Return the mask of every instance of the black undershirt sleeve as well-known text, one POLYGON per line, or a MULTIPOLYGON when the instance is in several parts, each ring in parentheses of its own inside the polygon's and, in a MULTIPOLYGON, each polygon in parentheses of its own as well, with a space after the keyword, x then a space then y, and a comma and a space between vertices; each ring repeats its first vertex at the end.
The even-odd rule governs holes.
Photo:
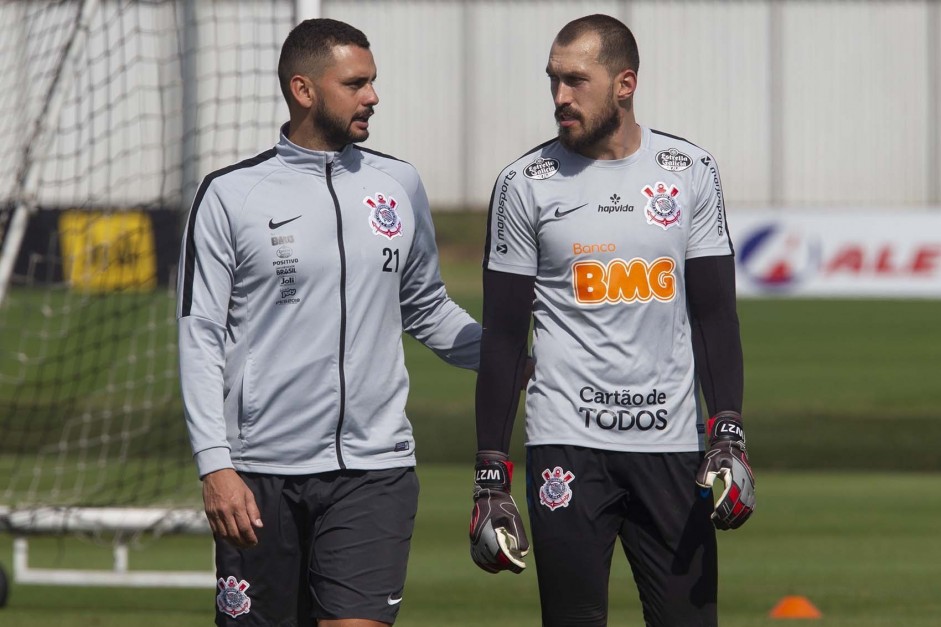
POLYGON ((483 271, 483 313, 480 358, 475 398, 478 450, 494 450, 508 452, 520 395, 528 353, 528 341, 534 296, 535 277, 488 270, 483 271))
POLYGON ((741 413, 743 401, 743 359, 738 317, 736 310, 734 258, 729 256, 711 256, 691 259, 686 262, 686 286, 696 370, 710 417, 721 411, 729 410, 741 413))

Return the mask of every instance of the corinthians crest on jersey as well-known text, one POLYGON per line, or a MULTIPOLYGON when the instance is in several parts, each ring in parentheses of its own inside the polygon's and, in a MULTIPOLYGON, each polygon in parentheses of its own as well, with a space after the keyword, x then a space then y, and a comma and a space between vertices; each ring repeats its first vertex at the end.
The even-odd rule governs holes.
POLYGON ((557 466, 552 471, 545 469, 542 473, 545 482, 539 491, 540 502, 553 511, 560 507, 567 507, 571 501, 573 493, 569 484, 576 478, 572 472, 563 470, 561 467, 557 466))
POLYGON ((402 234, 403 225, 396 209, 397 204, 394 198, 377 192, 375 198, 367 196, 362 202, 371 209, 369 220, 370 225, 376 235, 383 235, 391 239, 402 234))
POLYGON ((653 186, 647 185, 642 190, 643 194, 647 196, 648 200, 645 209, 646 220, 650 224, 655 224, 666 230, 678 224, 682 214, 681 208, 676 198, 680 194, 680 190, 673 184, 668 188, 664 182, 658 182, 653 186))

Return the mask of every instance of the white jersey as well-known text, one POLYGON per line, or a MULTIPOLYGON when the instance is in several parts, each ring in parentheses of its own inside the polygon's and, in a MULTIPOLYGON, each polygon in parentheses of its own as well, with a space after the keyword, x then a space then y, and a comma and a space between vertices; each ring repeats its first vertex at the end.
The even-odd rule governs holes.
POLYGON ((709 153, 682 139, 643 128, 640 150, 622 160, 592 160, 567 150, 558 140, 549 141, 505 168, 498 177, 491 202, 485 269, 535 277, 534 342, 535 374, 527 390, 526 413, 527 445, 564 444, 618 451, 677 452, 701 450, 702 431, 684 279, 687 258, 732 255, 717 165, 709 153))

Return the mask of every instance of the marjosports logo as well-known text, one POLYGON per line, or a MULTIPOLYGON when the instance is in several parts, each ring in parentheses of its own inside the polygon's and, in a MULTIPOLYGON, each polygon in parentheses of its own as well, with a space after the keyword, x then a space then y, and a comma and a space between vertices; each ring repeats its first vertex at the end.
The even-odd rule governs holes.
POLYGON ((675 260, 667 257, 661 257, 651 262, 638 258, 628 261, 618 258, 612 260, 606 264, 596 260, 583 260, 573 263, 572 270, 574 295, 577 303, 583 305, 592 305, 604 303, 620 303, 645 302, 655 299, 662 302, 672 301, 676 294, 675 260))
POLYGON ((820 243, 807 237, 794 228, 785 228, 779 225, 768 225, 755 230, 744 240, 738 252, 738 268, 748 279, 765 288, 779 290, 788 289, 817 271, 820 265, 822 253, 820 243))

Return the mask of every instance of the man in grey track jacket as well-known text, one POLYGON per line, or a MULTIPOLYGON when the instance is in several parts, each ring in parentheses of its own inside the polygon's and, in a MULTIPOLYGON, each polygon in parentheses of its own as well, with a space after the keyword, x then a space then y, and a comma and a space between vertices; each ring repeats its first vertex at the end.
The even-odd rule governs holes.
POLYGON ((408 388, 401 336, 404 329, 454 366, 478 368, 480 326, 449 298, 442 283, 428 202, 421 180, 411 164, 354 145, 368 137, 368 121, 379 99, 372 85, 377 73, 367 38, 358 30, 341 22, 321 18, 301 23, 284 41, 278 73, 291 115, 275 148, 208 175, 200 186, 186 225, 180 262, 178 315, 181 380, 187 424, 217 550, 217 624, 353 626, 393 624, 400 604, 418 492, 412 430, 404 412, 408 388))

